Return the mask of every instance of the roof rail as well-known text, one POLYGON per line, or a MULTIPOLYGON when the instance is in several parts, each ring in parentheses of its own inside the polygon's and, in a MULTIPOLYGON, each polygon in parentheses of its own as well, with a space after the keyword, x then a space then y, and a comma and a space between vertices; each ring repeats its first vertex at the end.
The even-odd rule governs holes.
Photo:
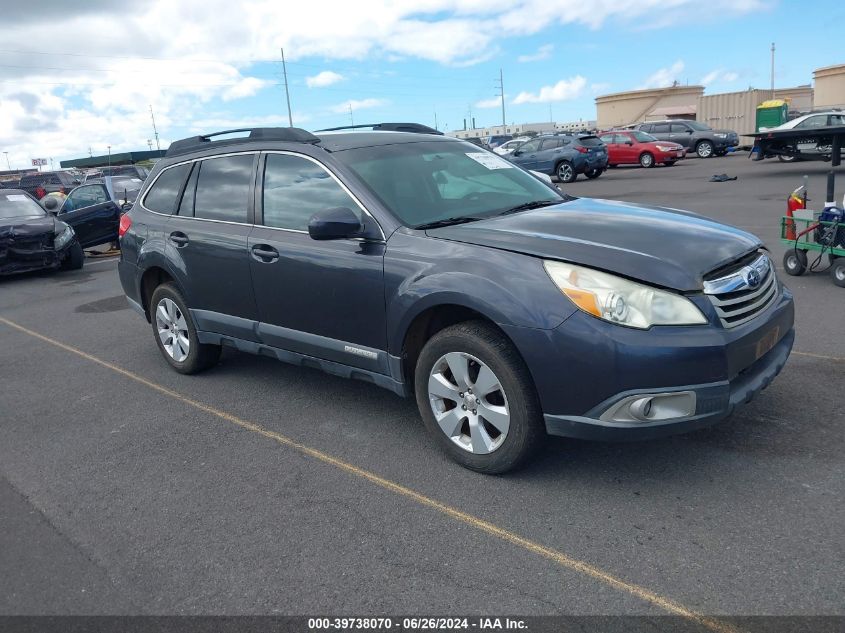
POLYGON ((319 130, 317 132, 337 131, 368 128, 377 131, 391 131, 415 133, 438 135, 443 135, 443 132, 418 123, 395 123, 388 123, 364 124, 336 127, 319 130))
POLYGON ((292 127, 284 128, 247 128, 228 130, 205 135, 195 136, 175 141, 169 146, 165 156, 172 156, 208 148, 212 142, 215 146, 238 143, 248 140, 283 141, 315 144, 320 142, 318 138, 304 129, 292 127), (213 141, 214 137, 244 132, 249 132, 248 136, 224 139, 213 141))

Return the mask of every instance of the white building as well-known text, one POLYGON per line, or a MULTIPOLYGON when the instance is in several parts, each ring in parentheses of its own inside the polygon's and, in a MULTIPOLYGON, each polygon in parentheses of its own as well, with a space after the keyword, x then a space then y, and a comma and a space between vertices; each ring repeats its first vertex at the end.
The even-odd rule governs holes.
POLYGON ((459 138, 483 138, 488 136, 508 134, 516 136, 529 131, 539 133, 566 132, 578 132, 584 130, 594 130, 597 122, 580 120, 571 122, 559 123, 547 121, 543 122, 503 125, 463 130, 455 130, 446 132, 447 135, 459 138))

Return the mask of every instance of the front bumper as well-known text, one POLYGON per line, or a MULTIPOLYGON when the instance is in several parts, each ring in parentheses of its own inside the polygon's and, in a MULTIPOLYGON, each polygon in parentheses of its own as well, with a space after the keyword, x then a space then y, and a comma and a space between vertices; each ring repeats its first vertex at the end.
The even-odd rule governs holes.
POLYGON ((75 235, 64 247, 58 250, 46 245, 37 246, 31 245, 21 246, 12 241, 0 243, 0 275, 7 275, 28 272, 37 270, 54 269, 59 268, 70 253, 73 246, 79 242, 75 235))
POLYGON ((602 321, 578 311, 552 331, 502 326, 518 347, 530 370, 542 405, 547 430, 550 434, 589 439, 628 441, 678 433, 712 424, 726 417, 765 388, 782 369, 790 353, 794 338, 794 309, 791 293, 782 286, 780 296, 771 306, 747 323, 729 330, 721 326, 706 298, 700 296, 693 299, 708 317, 709 324, 700 326, 654 327, 649 330, 626 328, 602 321), (669 419, 637 421, 608 420, 607 413, 633 397, 694 392, 694 409, 669 419))

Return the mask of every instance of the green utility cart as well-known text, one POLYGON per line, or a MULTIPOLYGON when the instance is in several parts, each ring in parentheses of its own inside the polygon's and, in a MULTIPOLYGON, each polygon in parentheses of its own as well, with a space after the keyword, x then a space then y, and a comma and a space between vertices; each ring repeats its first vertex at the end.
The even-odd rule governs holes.
POLYGON ((832 280, 837 286, 845 287, 845 242, 840 231, 845 232, 845 226, 836 222, 821 222, 817 219, 784 216, 781 220, 781 240, 788 248, 784 256, 783 263, 785 271, 790 275, 797 276, 803 274, 808 268, 808 252, 813 251, 828 255, 832 280), (834 247, 826 245, 831 242, 838 245, 834 247), (829 238, 821 237, 827 231, 829 238), (830 236, 831 231, 836 237, 830 236))

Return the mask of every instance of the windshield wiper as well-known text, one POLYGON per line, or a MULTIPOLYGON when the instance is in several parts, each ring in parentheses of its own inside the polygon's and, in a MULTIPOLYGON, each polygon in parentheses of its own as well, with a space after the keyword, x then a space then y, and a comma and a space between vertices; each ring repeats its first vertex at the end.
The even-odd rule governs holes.
POLYGON ((442 219, 419 225, 413 227, 414 229, 421 230, 431 229, 459 224, 486 219, 482 217, 468 216, 462 216, 458 217, 454 217, 442 219))
POLYGON ((499 212, 495 215, 505 215, 515 213, 522 211, 535 209, 560 203, 565 200, 537 200, 517 205, 499 212))

